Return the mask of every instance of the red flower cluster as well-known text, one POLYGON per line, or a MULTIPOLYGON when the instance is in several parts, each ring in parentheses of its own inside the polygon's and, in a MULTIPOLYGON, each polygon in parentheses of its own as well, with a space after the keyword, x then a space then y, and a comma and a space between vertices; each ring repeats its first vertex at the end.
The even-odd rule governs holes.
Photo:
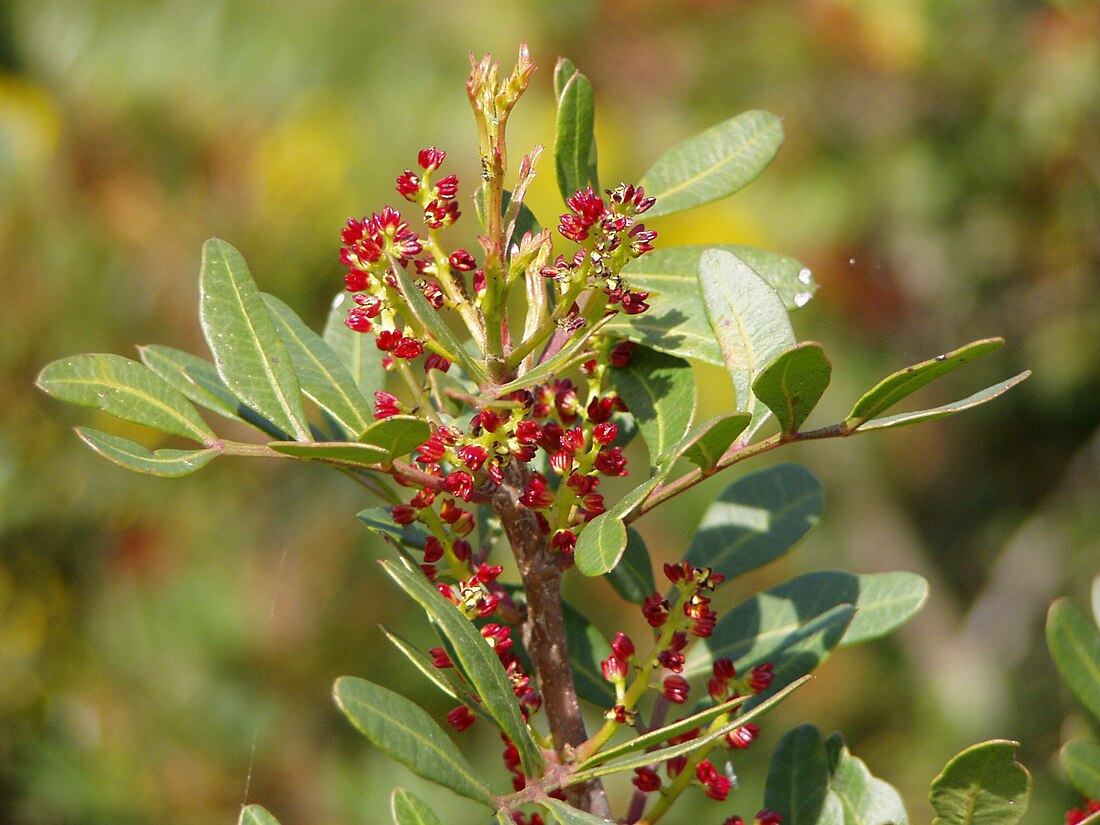
POLYGON ((1082 808, 1073 808, 1065 814, 1065 825, 1076 825, 1090 816, 1100 811, 1100 800, 1094 799, 1088 799, 1083 802, 1082 808))

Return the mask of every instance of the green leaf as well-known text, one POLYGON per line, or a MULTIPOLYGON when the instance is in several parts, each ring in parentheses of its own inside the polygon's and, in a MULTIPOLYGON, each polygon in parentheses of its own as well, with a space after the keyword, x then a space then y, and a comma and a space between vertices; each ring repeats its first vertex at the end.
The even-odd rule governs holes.
POLYGON ((316 461, 334 466, 352 469, 376 469, 378 464, 385 464, 389 459, 389 455, 385 450, 369 445, 350 442, 272 442, 266 445, 276 452, 294 457, 306 461, 316 461))
POLYGON ((640 346, 635 348, 628 367, 610 369, 611 383, 637 421, 640 431, 649 451, 651 465, 655 465, 683 438, 690 428, 696 404, 696 383, 693 369, 686 360, 640 346))
POLYGON ((441 820, 425 803, 406 789, 399 787, 395 787, 391 797, 391 809, 394 825, 442 825, 441 820))
POLYGON ((751 388, 757 376, 781 353, 796 343, 787 313, 778 295, 749 265, 732 253, 711 250, 703 254, 700 260, 699 277, 707 315, 715 334, 726 366, 734 385, 736 410, 752 413, 752 421, 741 439, 747 442, 767 418, 768 409, 753 396, 751 388))
POLYGON ((490 382, 481 364, 466 351, 441 314, 434 308, 403 267, 394 262, 393 268, 396 274, 404 301, 403 310, 407 311, 418 323, 446 352, 445 357, 459 364, 472 379, 481 387, 490 382))
POLYGON ((323 339, 344 365, 358 387, 361 394, 369 400, 375 391, 384 389, 386 381, 386 372, 382 364, 382 355, 376 347, 374 336, 354 331, 344 323, 349 309, 355 304, 348 291, 343 291, 335 297, 322 334, 323 339))
POLYGON ((173 387, 194 403, 227 418, 248 423, 278 440, 288 440, 290 436, 246 406, 229 391, 212 363, 192 354, 171 347, 156 345, 137 346, 141 361, 173 387))
POLYGON ((262 295, 277 331, 288 351, 303 392, 338 421, 345 430, 356 435, 364 431, 374 421, 371 407, 360 391, 353 377, 325 341, 308 327, 290 307, 274 296, 264 293, 262 295))
POLYGON ((463 684, 458 676, 453 674, 453 669, 435 667, 433 658, 399 636, 383 626, 383 631, 391 643, 430 681, 445 694, 456 701, 467 704, 474 713, 486 719, 490 718, 481 708, 473 693, 463 684))
POLYGON ((561 350, 548 360, 538 364, 518 378, 495 388, 494 393, 498 398, 516 390, 533 386, 560 375, 576 364, 590 357, 588 344, 593 335, 605 328, 615 316, 605 316, 604 318, 591 325, 581 333, 573 335, 561 350))
POLYGON ((582 612, 568 603, 563 603, 563 612, 566 634, 566 644, 568 649, 578 696, 605 710, 615 704, 615 694, 613 686, 603 678, 600 663, 612 654, 610 645, 601 632, 582 612))
POLYGON ((389 461, 409 454, 418 446, 428 440, 431 434, 430 425, 424 420, 416 416, 396 415, 378 421, 366 429, 359 437, 360 443, 378 448, 385 452, 389 461))
POLYGON ((656 204, 646 213, 647 217, 664 215, 689 209, 732 195, 756 178, 773 159, 783 141, 782 120, 768 112, 755 110, 745 112, 676 145, 659 158, 641 180, 647 195, 656 197, 656 204))
POLYGON ((843 825, 843 813, 837 818, 837 806, 826 807, 830 774, 825 742, 819 730, 811 724, 803 724, 789 731, 778 743, 770 765, 765 786, 764 803, 766 807, 780 814, 784 825, 843 825))
POLYGON ((908 816, 899 793, 888 783, 873 776, 863 761, 850 754, 839 733, 833 733, 826 741, 831 774, 829 792, 839 800, 844 814, 844 825, 882 825, 887 822, 896 825, 908 825, 908 816))
POLYGON ((220 453, 215 449, 187 450, 161 449, 151 451, 140 444, 125 438, 84 427, 77 427, 76 432, 90 447, 102 456, 126 469, 162 477, 179 477, 198 470, 220 453))
POLYGON ((278 334, 244 260, 238 251, 221 239, 212 239, 204 245, 200 281, 200 322, 218 372, 225 384, 237 398, 298 440, 311 440, 298 382, 288 353, 278 334))
POLYGON ((930 801, 936 812, 932 825, 1013 825, 1024 815, 1030 794, 1031 779, 1027 770, 1014 757, 1018 742, 1006 740, 991 740, 966 749, 952 759, 931 785, 930 801))
POLYGON ((620 597, 630 602, 642 604, 648 596, 655 592, 655 582, 650 557, 643 538, 632 528, 628 527, 626 548, 619 562, 607 575, 607 579, 620 597))
POLYGON ((207 444, 216 441, 216 435, 182 394, 144 365, 121 356, 109 354, 87 354, 55 361, 42 368, 35 385, 53 397, 83 406, 99 409, 118 418, 207 444))
POLYGON ((552 816, 560 825, 616 825, 611 821, 574 807, 558 799, 548 798, 539 802, 552 816))
POLYGON ((509 679, 498 658, 472 623, 425 578, 419 569, 408 563, 401 565, 382 561, 383 568, 408 595, 418 602, 453 647, 459 665, 489 713, 508 737, 515 743, 527 775, 538 775, 543 763, 542 756, 522 716, 509 679))
POLYGON ((1091 600, 1093 616, 1097 625, 1100 626, 1100 575, 1093 580, 1091 592, 1091 600))
POLYGON ((751 417, 747 412, 716 416, 696 427, 668 452, 665 462, 674 461, 682 456, 698 466, 706 474, 714 470, 719 460, 750 423, 751 417))
POLYGON ((793 464, 778 464, 744 476, 731 483, 708 509, 688 548, 685 559, 695 567, 708 567, 729 577, 740 575, 770 562, 790 549, 820 518, 824 505, 824 492, 820 482, 806 468, 793 464))
POLYGON ((927 384, 969 362, 1000 348, 1004 342, 1002 338, 990 338, 972 342, 960 348, 896 372, 881 381, 858 400, 845 420, 845 425, 854 430, 927 384))
POLYGON ((940 419, 985 403, 997 397, 1029 377, 1031 371, 1026 371, 1007 380, 980 391, 964 399, 935 408, 904 413, 870 420, 860 425, 856 432, 860 433, 940 419))
POLYGON ((705 251, 716 250, 734 253, 745 262, 778 293, 788 311, 804 306, 811 298, 816 287, 811 272, 795 259, 749 246, 728 244, 708 246, 686 246, 655 250, 630 263, 623 272, 632 288, 650 292, 650 310, 635 316, 616 315, 606 329, 608 334, 640 343, 657 350, 722 366, 724 362, 707 317, 698 277, 700 258, 705 251))
POLYGON ((1100 745, 1089 741, 1075 739, 1065 744, 1060 752, 1061 763, 1072 785, 1083 797, 1096 799, 1100 798, 1100 745))
POLYGON ((369 530, 398 545, 410 549, 423 550, 428 534, 420 524, 415 523, 408 525, 398 525, 393 521, 391 507, 377 507, 362 510, 356 516, 369 530))
POLYGON ((1055 601, 1049 609, 1046 626, 1046 635, 1048 648, 1062 678, 1085 708, 1092 714, 1095 719, 1100 720, 1100 632, 1085 613, 1074 603, 1065 597, 1055 601))
POLYGON ((459 794, 495 808, 494 795, 445 732, 415 703, 388 689, 359 678, 342 677, 336 681, 334 692, 337 704, 353 724, 377 747, 418 775, 449 788, 459 794))
POLYGON ((689 655, 683 673, 688 678, 708 672, 714 660, 724 657, 731 659, 742 671, 745 664, 768 660, 776 652, 789 645, 807 623, 842 605, 854 605, 856 613, 840 641, 843 647, 882 636, 904 623, 923 606, 928 594, 928 583, 917 574, 902 572, 856 575, 842 571, 820 571, 802 575, 743 601, 719 620, 711 636, 698 642, 689 655))
MULTIPOLYGON (((638 753, 633 752, 633 747, 628 748, 632 753, 620 761, 611 762, 575 772, 565 783, 569 785, 581 783, 603 776, 632 770, 637 767, 649 765, 712 746, 731 731, 758 718, 767 712, 808 681, 807 677, 791 683, 750 710, 741 714, 726 724, 693 740, 655 750, 638 753)), ((630 746, 636 739, 625 745, 630 746)))
POLYGON ((238 825, 279 825, 278 821, 268 810, 261 806, 253 804, 245 806, 241 812, 238 825))
POLYGON ((572 198, 576 191, 591 185, 595 192, 600 193, 597 169, 597 150, 594 131, 595 109, 593 89, 589 80, 567 59, 560 58, 555 68, 554 81, 557 103, 557 114, 555 144, 555 162, 559 189, 564 200, 572 198))
POLYGON ((754 380, 752 389, 757 398, 768 407, 775 416, 782 431, 787 434, 796 433, 820 399, 829 383, 831 375, 831 365, 820 345, 812 342, 803 342, 777 356, 754 380))
POLYGON ((614 506, 588 523, 580 533, 574 552, 575 565, 586 576, 603 575, 616 567, 627 545, 627 533, 623 521, 652 491, 667 475, 669 470, 665 469, 628 493, 614 506))

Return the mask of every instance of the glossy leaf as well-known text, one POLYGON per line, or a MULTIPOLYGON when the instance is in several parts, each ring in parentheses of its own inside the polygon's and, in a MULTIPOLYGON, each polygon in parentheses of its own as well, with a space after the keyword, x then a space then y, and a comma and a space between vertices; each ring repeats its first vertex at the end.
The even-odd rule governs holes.
POLYGON ((698 277, 700 258, 709 249, 735 253, 778 293, 788 312, 805 305, 811 298, 816 288, 811 272, 795 259, 758 248, 732 244, 708 246, 686 246, 655 250, 630 263, 623 271, 632 288, 650 292, 650 310, 635 316, 616 315, 606 329, 609 334, 640 343, 657 350, 722 366, 724 362, 707 317, 698 277))
POLYGON ((359 678, 342 677, 336 681, 334 692, 337 704, 353 724, 377 747, 418 775, 449 788, 458 794, 495 808, 493 794, 447 734, 415 703, 388 689, 359 678))
POLYGON ((677 357, 639 346, 635 348, 628 366, 610 369, 611 383, 637 421, 641 435, 649 451, 651 465, 654 465, 684 437, 690 428, 696 404, 696 385, 694 371, 689 362, 677 357))
POLYGON ((574 553, 575 565, 586 576, 603 575, 616 567, 626 547, 627 533, 623 521, 652 491, 667 475, 668 470, 664 470, 631 491, 610 509, 595 518, 586 525, 578 538, 574 553))
POLYGON ((972 342, 960 348, 896 372, 881 381, 858 400, 845 420, 847 427, 854 429, 885 411, 904 398, 936 379, 975 359, 994 351, 1004 344, 1003 338, 990 338, 972 342))
POLYGON ((397 415, 376 421, 359 436, 360 443, 381 449, 392 460, 409 454, 418 446, 428 440, 431 434, 430 427, 426 421, 416 416, 397 415))
POLYGON ((689 741, 655 750, 638 753, 633 751, 623 759, 599 765, 583 770, 579 770, 569 778, 567 784, 576 784, 603 776, 632 770, 637 767, 653 764, 698 750, 723 738, 731 731, 758 718, 770 710, 805 683, 809 679, 800 679, 786 686, 753 708, 739 715, 728 723, 710 732, 689 741))
POLYGON ((778 356, 796 343, 787 313, 777 293, 741 259, 730 253, 712 250, 702 254, 699 267, 699 278, 707 314, 734 387, 736 411, 752 413, 752 420, 742 439, 747 442, 768 416, 768 409, 754 397, 751 389, 756 377, 778 356))
POLYGON ((386 372, 382 364, 382 353, 376 348, 374 335, 353 331, 345 323, 349 309, 356 305, 349 292, 343 291, 335 296, 322 335, 323 339, 343 364, 355 382, 361 394, 369 400, 375 391, 384 389, 386 381, 386 372))
POLYGON ((639 533, 628 526, 626 547, 619 562, 607 575, 607 579, 620 597, 630 602, 642 604, 649 595, 656 591, 651 560, 643 538, 639 533))
POLYGON ((110 354, 87 354, 54 361, 41 370, 36 381, 38 387, 53 397, 79 405, 99 409, 118 418, 207 444, 216 440, 216 436, 185 396, 144 365, 121 356, 110 354))
POLYGON ((1069 741, 1060 751, 1061 763, 1071 783, 1078 792, 1087 798, 1100 799, 1100 744, 1079 739, 1069 741))
POLYGON ((150 450, 135 441, 86 427, 76 427, 76 434, 100 455, 126 469, 162 477, 179 477, 198 470, 220 453, 217 449, 184 450, 166 449, 150 450))
POLYGON ((181 350, 161 345, 146 345, 137 347, 142 362, 191 401, 204 408, 230 419, 245 422, 279 440, 288 440, 290 436, 241 402, 225 385, 213 364, 207 360, 181 350))
POLYGON ((860 425, 856 432, 865 432, 925 422, 943 418, 985 403, 997 397, 1029 377, 1031 371, 1026 371, 1007 380, 982 390, 964 399, 931 409, 909 412, 870 420, 860 425))
POLYGON ((445 351, 448 359, 459 364, 470 377, 480 386, 488 383, 488 378, 482 366, 466 351, 445 320, 431 304, 404 268, 395 263, 394 267, 404 301, 403 309, 416 320, 420 327, 428 333, 445 351))
POLYGON ((674 461, 682 456, 693 463, 706 473, 711 472, 724 454, 750 423, 751 417, 747 412, 716 416, 696 427, 668 452, 665 461, 674 461))
POLYGON ((409 564, 383 563, 383 568, 398 585, 422 607, 453 647, 457 657, 456 661, 482 701, 485 709, 516 745, 527 774, 535 775, 542 765, 542 756, 523 719, 510 682, 498 658, 471 622, 449 601, 442 596, 418 569, 409 564))
POLYGON ((777 356, 754 380, 752 388, 754 394, 775 416, 783 433, 792 434, 798 431, 823 394, 829 383, 831 375, 831 365, 820 345, 812 342, 803 342, 777 356))
POLYGON ((900 795, 890 784, 872 775, 863 761, 850 753, 839 733, 833 733, 826 741, 826 749, 829 759, 830 772, 829 793, 838 799, 842 807, 844 825, 908 825, 908 816, 900 795))
POLYGON ((597 168, 597 149, 594 131, 595 113, 594 93, 590 82, 568 59, 560 58, 555 68, 554 83, 557 100, 557 111, 555 145, 555 162, 558 184, 563 200, 568 200, 578 190, 591 186, 596 193, 600 193, 597 168))
POLYGON ((200 281, 200 321, 218 372, 225 384, 237 398, 298 440, 311 440, 298 382, 287 351, 279 336, 242 256, 229 243, 213 238, 204 245, 200 281))
POLYGON ((953 758, 931 785, 930 799, 936 814, 932 825, 1014 825, 1025 813, 1030 793, 1031 778, 1027 770, 1014 759, 1018 742, 1004 740, 993 740, 969 747, 953 758))
POLYGON ((699 206, 731 195, 755 179, 771 162, 783 141, 783 130, 780 118, 768 112, 756 110, 743 113, 678 144, 663 154, 645 174, 641 181, 648 195, 656 197, 657 201, 645 217, 665 215, 699 206))
POLYGON ((394 825, 442 825, 441 820, 423 801, 404 788, 395 787, 391 797, 391 809, 394 825))
POLYGON ((562 613, 566 631, 566 642, 573 669, 575 683, 578 696, 603 709, 611 707, 616 699, 613 686, 603 678, 600 663, 612 654, 610 645, 602 633, 581 611, 566 602, 562 613))
POLYGON ((1096 719, 1100 721, 1100 632, 1097 627, 1083 611, 1069 599, 1062 598, 1055 601, 1049 609, 1046 626, 1047 646, 1063 680, 1082 704, 1096 719))
POLYGON ((840 605, 854 605, 856 612, 839 643, 844 647, 885 635, 912 617, 924 604, 928 591, 927 582, 917 574, 902 572, 856 575, 841 571, 820 571, 804 574, 747 599, 720 618, 710 637, 700 640, 689 655, 685 667, 685 677, 708 673, 715 659, 726 657, 741 665, 765 660, 789 644, 806 624, 840 605))
POLYGON ((540 802, 560 825, 616 825, 611 821, 574 807, 565 802, 549 797, 540 802))
POLYGON ((280 825, 277 819, 265 808, 259 805, 246 805, 242 810, 239 818, 238 825, 280 825))
POLYGON ((334 417, 345 430, 356 435, 364 431, 373 421, 373 411, 348 370, 324 340, 309 328, 290 307, 276 297, 265 293, 263 298, 278 332, 288 350, 303 392, 320 407, 334 417))
POLYGON ((276 452, 307 461, 315 461, 335 466, 351 469, 371 469, 388 461, 389 457, 387 451, 369 445, 350 442, 272 442, 267 445, 276 452))
POLYGON ((844 825, 843 813, 835 803, 827 807, 830 772, 824 737, 814 725, 802 724, 785 734, 776 747, 769 769, 765 786, 764 805, 780 814, 784 825, 844 825))
POLYGON ((820 482, 805 468, 794 464, 778 464, 744 476, 731 483, 710 506, 691 541, 685 559, 695 567, 709 567, 729 577, 739 575, 766 564, 788 551, 820 518, 824 505, 824 492, 820 482))

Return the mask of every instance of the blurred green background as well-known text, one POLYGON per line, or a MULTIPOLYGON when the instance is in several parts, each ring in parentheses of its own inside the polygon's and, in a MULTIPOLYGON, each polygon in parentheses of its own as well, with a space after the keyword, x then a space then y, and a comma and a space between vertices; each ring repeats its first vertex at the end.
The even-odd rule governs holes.
MULTIPOLYGON (((196 281, 201 241, 216 234, 241 248, 258 280, 318 327, 341 280, 337 234, 344 219, 396 201, 392 180, 428 144, 445 148, 469 195, 476 171, 472 122, 463 87, 470 51, 511 61, 522 38, 541 67, 512 124, 512 152, 553 139, 552 63, 566 54, 594 81, 603 180, 634 180, 670 144, 748 107, 783 116, 788 140, 769 172, 733 200, 655 223, 663 243, 745 242, 794 254, 814 270, 821 291, 795 321, 800 338, 823 341, 837 369, 819 419, 843 415, 854 398, 888 372, 981 336, 1005 335, 1009 345, 921 396, 931 407, 1029 367, 1033 378, 989 407, 929 426, 787 451, 826 481, 827 517, 794 554, 727 590, 727 603, 807 569, 918 570, 933 582, 925 612, 889 641, 835 655, 736 764, 742 786, 726 805, 695 799, 679 813, 717 821, 761 806, 760 774, 783 728, 804 719, 845 733, 854 751, 905 794, 913 821, 928 820, 927 784, 952 754, 981 738, 1014 737, 1037 782, 1031 822, 1055 820, 1076 801, 1060 780, 1053 757, 1064 732, 1086 724, 1054 676, 1040 634, 1047 602, 1060 593, 1083 597, 1100 564, 1100 3, 1069 0, 558 0, 552 3, 467 2, 6 0, 0 4, 0 556, 0 823, 233 823, 243 799, 266 804, 288 825, 385 822, 390 785, 427 786, 372 751, 338 715, 328 696, 338 674, 364 675, 432 703, 432 692, 383 644, 379 621, 419 639, 426 633, 372 562, 385 553, 352 518, 367 501, 342 478, 309 468, 225 460, 178 482, 136 476, 93 456, 69 431, 76 422, 116 428, 32 390, 35 372, 52 359, 87 350, 133 355, 133 344, 158 342, 201 352, 196 281)), ((656 558, 676 558, 718 479, 656 523, 639 522, 656 558)), ((491 731, 465 733, 490 775, 506 781, 491 731)), ((538 215, 560 212, 552 174, 544 173, 530 197, 538 215)), ((426 789, 450 822, 479 822, 477 810, 426 789)), ((637 616, 600 615, 604 629, 640 628, 637 616)), ((572 582, 578 595, 607 602, 603 583, 572 582)))

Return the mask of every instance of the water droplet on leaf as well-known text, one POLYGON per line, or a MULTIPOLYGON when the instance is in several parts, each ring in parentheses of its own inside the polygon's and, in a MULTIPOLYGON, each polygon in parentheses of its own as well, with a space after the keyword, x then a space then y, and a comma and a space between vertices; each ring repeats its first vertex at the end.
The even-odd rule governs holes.
POLYGON ((802 283, 806 285, 810 285, 812 278, 812 271, 808 268, 802 268, 798 275, 798 280, 802 283))
POLYGON ((805 306, 812 298, 812 294, 807 292, 797 293, 793 299, 795 306, 800 308, 805 306))

